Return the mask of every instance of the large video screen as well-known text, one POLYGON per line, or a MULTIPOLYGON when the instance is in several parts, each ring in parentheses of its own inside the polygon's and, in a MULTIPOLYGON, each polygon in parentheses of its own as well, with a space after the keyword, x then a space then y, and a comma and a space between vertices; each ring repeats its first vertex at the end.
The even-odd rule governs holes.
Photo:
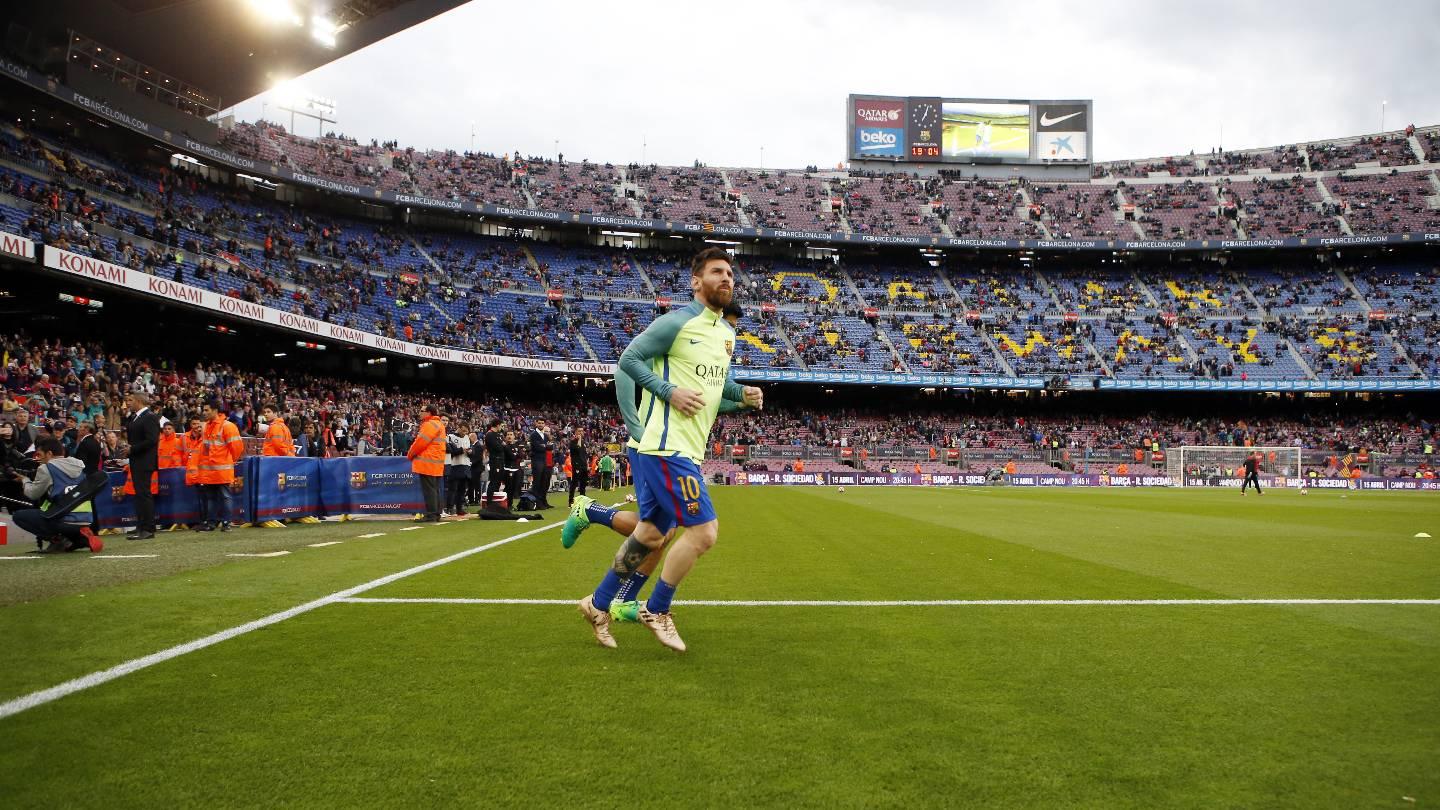
POLYGON ((1047 164, 1056 162, 1090 163, 1091 102, 1087 100, 1063 101, 1031 101, 912 97, 850 96, 848 107, 850 159, 901 162, 989 163, 1047 164))
POLYGON ((959 159, 979 157, 1003 157, 1029 159, 1031 137, 1029 105, 970 102, 946 102, 942 108, 942 156, 948 159, 959 159))

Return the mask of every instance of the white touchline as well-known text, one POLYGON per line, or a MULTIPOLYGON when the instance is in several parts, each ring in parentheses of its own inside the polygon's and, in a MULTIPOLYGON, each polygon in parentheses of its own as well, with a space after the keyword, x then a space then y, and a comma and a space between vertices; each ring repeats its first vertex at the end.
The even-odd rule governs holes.
POLYGON ((179 645, 56 685, 0 704, 0 720, 7 717, 186 654, 286 620, 413 575, 561 526, 560 521, 466 550, 349 588, 292 608, 179 645))
POLYGON ((344 541, 331 541, 329 542, 325 542, 310 544, 306 547, 315 548, 319 548, 331 546, 340 544, 344 541))
MULTIPOLYGON (((954 607, 985 606, 1220 606, 1243 605, 1440 605, 1440 599, 1341 599, 1319 598, 1280 598, 1276 599, 1085 599, 1063 600, 1029 599, 997 600, 676 600, 675 604, 681 606, 750 607, 913 607, 941 606, 954 607)), ((346 597, 334 601, 349 604, 453 604, 476 605, 573 605, 576 601, 567 599, 435 598, 354 598, 346 597)))
POLYGON ((90 558, 93 559, 142 559, 155 558, 159 556, 155 554, 124 555, 114 554, 105 554, 103 555, 95 555, 90 558))
POLYGON ((269 558, 283 556, 290 554, 289 551, 282 550, 268 553, 230 553, 225 556, 231 557, 254 558, 269 558))
POLYGON ((376 533, 371 533, 359 535, 358 534, 357 538, 362 539, 368 539, 383 536, 386 534, 383 532, 376 533))

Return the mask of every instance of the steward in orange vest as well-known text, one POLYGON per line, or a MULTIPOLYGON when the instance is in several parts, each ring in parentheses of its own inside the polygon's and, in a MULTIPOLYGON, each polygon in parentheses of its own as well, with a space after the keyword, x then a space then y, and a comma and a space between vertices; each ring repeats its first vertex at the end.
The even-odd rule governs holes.
POLYGON ((221 532, 229 532, 231 525, 231 485, 235 480, 235 467, 244 455, 244 447, 237 427, 229 421, 216 403, 207 403, 203 410, 206 421, 202 429, 200 445, 192 461, 196 481, 201 487, 201 509, 205 522, 197 531, 212 531, 218 526, 221 532))
POLYGON ((201 445, 198 459, 196 481, 202 485, 228 485, 234 482, 236 465, 244 455, 244 447, 237 427, 227 419, 225 415, 212 404, 205 407, 208 417, 203 429, 201 445))
POLYGON ((439 522, 441 515, 440 483, 443 479, 445 471, 444 463, 447 438, 447 427, 435 405, 426 405, 422 411, 425 415, 417 435, 406 454, 412 463, 412 471, 419 476, 425 501, 424 521, 439 522))
POLYGON ((174 422, 167 422, 162 428, 162 432, 158 442, 158 469, 168 469, 184 467, 186 460, 181 437, 177 435, 174 422))
POLYGON ((420 429, 407 454, 412 463, 412 472, 422 475, 435 476, 444 476, 444 466, 446 428, 440 417, 432 413, 427 415, 421 423, 420 429))
POLYGON ((262 410, 268 426, 262 451, 262 455, 268 457, 292 457, 296 455, 291 431, 275 405, 267 404, 262 410))
POLYGON ((186 471, 185 482, 188 487, 198 484, 198 466, 203 437, 203 424, 201 420, 193 417, 190 421, 190 431, 180 437, 181 450, 183 454, 186 471))

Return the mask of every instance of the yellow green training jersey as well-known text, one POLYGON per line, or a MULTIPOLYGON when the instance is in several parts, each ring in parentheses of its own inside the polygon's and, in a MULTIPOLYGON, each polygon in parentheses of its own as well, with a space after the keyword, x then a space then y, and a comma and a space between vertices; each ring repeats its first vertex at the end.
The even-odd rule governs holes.
POLYGON ((736 335, 725 319, 696 300, 687 306, 662 316, 632 340, 620 357, 616 375, 617 398, 631 438, 629 446, 646 455, 681 455, 699 463, 703 460, 709 434, 723 401, 742 402, 744 389, 730 375, 730 362, 736 335), (685 416, 669 404, 670 393, 678 387, 701 392, 705 405, 695 416, 685 416), (631 380, 644 390, 637 410, 631 380))

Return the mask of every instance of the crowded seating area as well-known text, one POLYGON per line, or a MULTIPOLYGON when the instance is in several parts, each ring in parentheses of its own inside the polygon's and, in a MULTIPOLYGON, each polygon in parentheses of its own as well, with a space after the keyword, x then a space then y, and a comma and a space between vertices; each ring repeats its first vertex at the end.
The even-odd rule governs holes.
MULTIPOLYGON (((1021 375, 1286 379, 1417 376, 1431 373, 1405 356, 1424 356, 1431 344, 1408 344, 1437 309, 1437 267, 1383 268, 1264 262, 1236 270, 1198 264, 1172 271, 1061 267, 1029 270, 965 259, 885 258, 833 262, 756 253, 737 261, 736 293, 751 311, 737 344, 737 364, 748 367, 991 374, 1010 368, 1021 375), (1411 320, 1411 327, 1372 332, 1356 319, 1373 309, 1411 320), (1173 333, 1164 312, 1192 319, 1173 333)), ((406 226, 280 203, 262 192, 215 185, 171 166, 131 165, 49 133, 43 137, 9 126, 0 131, 0 221, 20 235, 230 296, 397 339, 497 353, 610 362, 653 313, 657 296, 683 302, 691 295, 686 255, 597 245, 575 245, 406 226)), ((942 204, 917 229, 969 219, 1012 235, 1038 235, 1039 221, 1020 218, 1026 194, 1041 208, 1047 229, 1071 235, 1119 221, 1114 189, 949 179, 921 184, 867 177, 846 186, 849 208, 894 224, 903 208, 922 214, 935 194, 942 204)), ((1239 203, 1241 226, 1259 235, 1336 233, 1315 179, 1261 177, 1228 183, 1220 197, 1204 182, 1142 183, 1123 189, 1146 227, 1200 234, 1233 227, 1218 212, 1226 201, 1239 203)), ((828 209, 831 192, 816 175, 631 167, 624 171, 645 189, 677 184, 730 213, 769 191, 793 213, 828 209)), ((1338 214, 1378 227, 1437 228, 1429 172, 1327 176, 1338 214)), ((567 179, 586 178, 597 190, 619 181, 621 171, 609 166, 528 159, 529 193, 580 194, 567 179)), ((333 161, 380 166, 383 147, 327 138, 333 161)), ((288 144, 267 126, 245 130, 256 144, 288 144)), ((703 203, 690 214, 709 216, 716 212, 703 203)))
MULTIPOLYGON (((7 364, 0 371, 0 422, 14 430, 0 432, 0 451, 24 453, 37 437, 49 434, 73 444, 89 430, 101 437, 106 459, 118 466, 126 459, 124 395, 131 390, 147 393, 157 412, 183 432, 205 403, 216 403, 244 437, 263 436, 262 407, 276 403, 291 422, 299 456, 392 455, 408 447, 424 403, 437 403, 454 424, 475 428, 498 418, 518 434, 539 418, 567 434, 581 426, 598 446, 618 447, 625 433, 608 389, 567 394, 518 396, 500 389, 479 397, 306 374, 292 369, 284 374, 211 361, 181 363, 170 357, 143 357, 109 351, 97 344, 15 332, 0 338, 7 364)), ((1084 452, 1145 450, 1191 445, 1301 445, 1309 451, 1347 452, 1363 447, 1380 454, 1418 454, 1435 439, 1440 426, 1415 416, 1322 414, 1212 413, 1201 416, 1155 412, 1109 415, 1066 413, 994 397, 927 405, 920 402, 901 407, 769 403, 763 412, 725 415, 716 423, 711 456, 728 457, 728 447, 872 448, 886 446, 1020 453, 1062 448, 1080 458, 1084 452)), ((937 453, 931 472, 953 471, 937 453)))

